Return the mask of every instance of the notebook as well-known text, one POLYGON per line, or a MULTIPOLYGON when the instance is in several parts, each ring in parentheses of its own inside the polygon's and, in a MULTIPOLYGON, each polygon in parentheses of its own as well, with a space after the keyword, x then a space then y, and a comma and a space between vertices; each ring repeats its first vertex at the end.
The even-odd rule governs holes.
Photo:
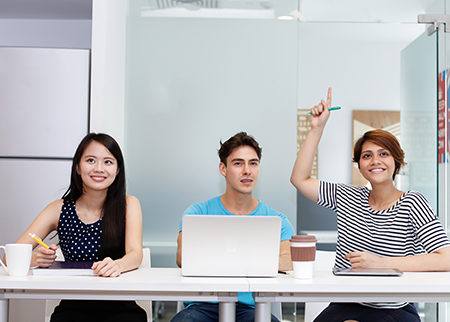
POLYGON ((404 273, 399 270, 394 268, 343 268, 339 269, 337 268, 333 268, 333 273, 338 276, 400 276, 404 273))
POLYGON ((95 276, 94 271, 95 270, 91 269, 93 262, 73 262, 55 261, 52 266, 47 268, 43 268, 37 267, 32 269, 33 275, 40 276, 69 276, 90 275, 95 276))
POLYGON ((281 225, 281 218, 277 216, 254 216, 210 215, 184 215, 182 226, 182 267, 181 272, 183 276, 208 276, 231 277, 273 277, 277 275, 278 271, 281 225))

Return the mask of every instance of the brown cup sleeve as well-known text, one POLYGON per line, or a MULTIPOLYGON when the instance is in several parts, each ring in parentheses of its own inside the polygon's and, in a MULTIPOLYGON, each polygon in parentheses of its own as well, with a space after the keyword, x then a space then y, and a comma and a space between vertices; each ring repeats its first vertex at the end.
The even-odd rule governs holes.
POLYGON ((310 247, 291 247, 291 257, 292 261, 314 261, 315 259, 316 252, 316 248, 317 247, 314 246, 310 247))

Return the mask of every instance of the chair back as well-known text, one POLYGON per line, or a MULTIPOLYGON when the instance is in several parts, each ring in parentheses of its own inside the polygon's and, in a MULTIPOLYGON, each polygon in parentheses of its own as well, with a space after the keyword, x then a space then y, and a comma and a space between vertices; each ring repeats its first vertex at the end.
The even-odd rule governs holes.
POLYGON ((334 265, 335 261, 336 252, 334 251, 323 251, 320 250, 316 251, 316 259, 314 263, 314 270, 317 271, 331 271, 334 265))
POLYGON ((143 256, 141 264, 139 267, 140 268, 150 268, 151 266, 151 261, 150 248, 143 248, 143 256))
MULTIPOLYGON (((140 300, 136 300, 136 303, 140 306, 146 311, 147 315, 148 322, 152 322, 153 319, 152 314, 152 301, 140 300)), ((143 256, 141 264, 138 268, 151 268, 151 259, 150 248, 143 248, 143 256)))

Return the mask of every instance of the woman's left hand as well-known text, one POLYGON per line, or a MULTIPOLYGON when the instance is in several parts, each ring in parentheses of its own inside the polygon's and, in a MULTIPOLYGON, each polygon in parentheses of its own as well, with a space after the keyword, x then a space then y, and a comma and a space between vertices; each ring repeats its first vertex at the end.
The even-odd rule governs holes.
POLYGON ((117 277, 121 274, 122 270, 118 263, 110 258, 111 257, 107 257, 101 261, 97 262, 96 262, 92 265, 92 269, 94 269, 94 273, 99 276, 108 277, 117 277))
POLYGON ((349 260, 352 266, 352 268, 382 268, 384 267, 383 262, 383 258, 366 252, 352 252, 345 255, 344 258, 349 260))

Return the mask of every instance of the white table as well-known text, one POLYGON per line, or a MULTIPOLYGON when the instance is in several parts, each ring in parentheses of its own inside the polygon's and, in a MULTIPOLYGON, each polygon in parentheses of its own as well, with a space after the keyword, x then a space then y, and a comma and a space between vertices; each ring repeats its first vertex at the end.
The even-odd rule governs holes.
POLYGON ((210 278, 182 277, 178 268, 145 268, 122 274, 119 278, 106 278, 91 276, 43 276, 9 277, 4 270, 0 270, 0 299, 78 299, 101 300, 139 300, 176 301, 180 300, 195 301, 218 301, 220 308, 220 321, 235 321, 235 304, 238 298, 237 292, 243 292, 248 291, 249 285, 246 278, 210 278))
POLYGON ((405 301, 412 302, 450 302, 450 272, 423 272, 405 273, 400 277, 388 277, 334 276, 331 272, 315 271, 312 279, 295 279, 290 275, 280 275, 276 278, 249 278, 250 291, 255 292, 256 312, 255 322, 271 321, 268 309, 270 302, 330 302, 334 301, 343 302, 384 302, 388 301, 399 302, 405 301))
POLYGON ((235 321, 235 303, 237 299, 237 292, 255 292, 256 310, 255 322, 270 321, 270 302, 328 302, 332 301, 349 302, 403 301, 418 302, 450 302, 450 272, 404 273, 403 277, 336 277, 331 272, 315 271, 312 279, 295 279, 290 275, 280 275, 276 278, 208 278, 182 277, 178 268, 148 268, 122 274, 119 278, 106 278, 86 276, 58 276, 46 277, 42 276, 12 277, 7 276, 4 270, 0 270, 0 299, 62 299, 143 300, 176 301, 180 300, 197 301, 218 301, 220 306, 220 321, 235 321))

